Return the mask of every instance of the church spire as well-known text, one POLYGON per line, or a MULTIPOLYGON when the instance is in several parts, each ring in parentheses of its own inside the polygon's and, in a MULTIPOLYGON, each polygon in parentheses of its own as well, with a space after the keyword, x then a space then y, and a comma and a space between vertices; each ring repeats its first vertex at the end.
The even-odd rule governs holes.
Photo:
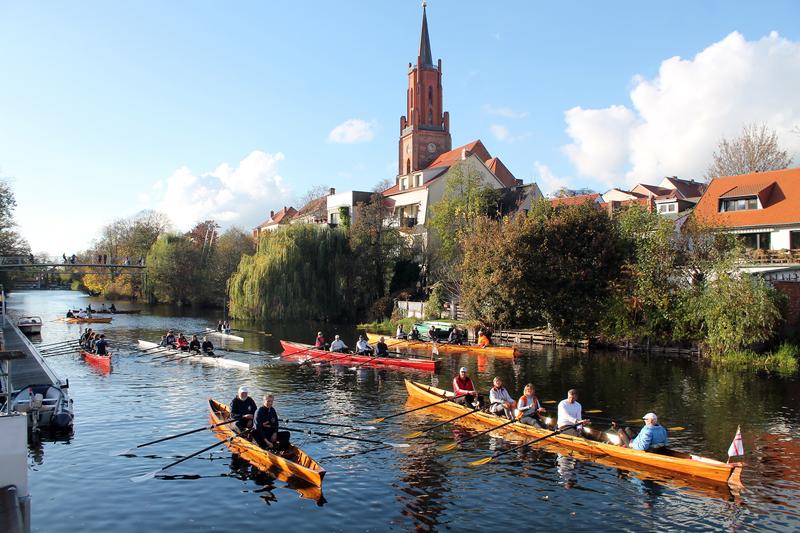
POLYGON ((426 3, 424 0, 422 4, 423 10, 422 26, 418 62, 418 67, 433 67, 431 49, 426 16, 426 3))

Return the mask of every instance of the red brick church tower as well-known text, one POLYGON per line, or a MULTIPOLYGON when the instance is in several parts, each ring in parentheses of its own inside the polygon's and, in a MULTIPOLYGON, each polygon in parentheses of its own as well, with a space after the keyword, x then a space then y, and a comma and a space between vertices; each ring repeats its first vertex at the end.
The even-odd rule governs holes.
POLYGON ((407 112, 400 120, 399 158, 398 175, 404 175, 427 167, 438 155, 451 150, 451 138, 449 130, 449 112, 443 112, 442 83, 442 63, 440 58, 437 65, 433 65, 426 15, 426 5, 424 1, 420 45, 416 65, 409 64, 407 98, 407 112))

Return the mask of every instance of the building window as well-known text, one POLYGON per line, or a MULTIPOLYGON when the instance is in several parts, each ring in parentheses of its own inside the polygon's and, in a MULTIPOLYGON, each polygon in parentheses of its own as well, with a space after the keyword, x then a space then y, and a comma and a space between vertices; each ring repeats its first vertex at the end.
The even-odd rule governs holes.
POLYGON ((408 182, 407 178, 402 178, 401 181, 400 186, 400 190, 404 190, 408 188, 408 182))
POLYGON ((800 231, 790 231, 790 250, 800 250, 800 231))
POLYGON ((340 217, 338 212, 331 212, 329 215, 329 223, 333 225, 338 225, 340 222, 340 217))
POLYGON ((416 174, 415 177, 415 186, 418 187, 422 185, 422 174, 416 174))
POLYGON ((771 236, 770 232, 762 232, 760 233, 754 233, 742 234, 739 236, 746 249, 753 250, 770 250, 771 236))
POLYGON ((675 203, 670 203, 668 204, 659 204, 658 208, 658 212, 661 213, 675 213, 677 210, 677 204, 675 203))
POLYGON ((406 174, 410 174, 411 170, 411 164, 410 159, 407 159, 406 166, 406 174))
POLYGON ((753 196, 753 197, 726 199, 721 199, 719 210, 721 212, 752 210, 758 209, 758 202, 757 197, 753 196))
POLYGON ((428 100, 429 106, 431 106, 432 108, 433 102, 433 91, 432 86, 429 86, 428 91, 428 100))

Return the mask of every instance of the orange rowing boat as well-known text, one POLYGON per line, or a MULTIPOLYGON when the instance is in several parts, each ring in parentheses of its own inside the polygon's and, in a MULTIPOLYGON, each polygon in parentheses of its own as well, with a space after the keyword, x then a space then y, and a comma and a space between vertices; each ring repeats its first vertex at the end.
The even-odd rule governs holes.
MULTIPOLYGON (((509 357, 513 357, 520 354, 516 346, 489 346, 482 348, 476 345, 464 344, 463 345, 443 343, 436 343, 436 347, 439 352, 461 354, 479 354, 509 357)), ((375 343, 379 341, 380 337, 384 337, 386 343, 389 348, 405 348, 413 350, 424 351, 431 353, 434 345, 432 342, 408 340, 394 339, 387 335, 383 335, 372 333, 367 333, 369 343, 375 343)))

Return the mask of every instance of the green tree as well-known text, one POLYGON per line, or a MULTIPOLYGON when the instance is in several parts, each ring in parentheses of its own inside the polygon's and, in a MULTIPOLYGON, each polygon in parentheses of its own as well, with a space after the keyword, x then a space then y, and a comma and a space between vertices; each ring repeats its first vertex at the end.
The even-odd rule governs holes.
POLYGON ((180 305, 201 303, 204 296, 197 291, 202 278, 199 267, 201 251, 187 235, 175 234, 164 234, 159 237, 148 253, 146 261, 147 267, 147 283, 145 289, 150 300, 163 303, 175 303, 180 305))
POLYGON ((20 234, 16 228, 16 223, 13 216, 17 203, 12 189, 8 182, 0 179, 0 255, 26 255, 30 253, 30 247, 28 243, 20 234))
POLYGON ((254 243, 251 235, 238 228, 234 227, 227 230, 215 240, 210 259, 207 264, 204 284, 206 289, 205 294, 207 302, 216 306, 222 306, 227 305, 227 288, 229 280, 238 267, 242 257, 246 254, 252 254, 254 250, 254 243))

